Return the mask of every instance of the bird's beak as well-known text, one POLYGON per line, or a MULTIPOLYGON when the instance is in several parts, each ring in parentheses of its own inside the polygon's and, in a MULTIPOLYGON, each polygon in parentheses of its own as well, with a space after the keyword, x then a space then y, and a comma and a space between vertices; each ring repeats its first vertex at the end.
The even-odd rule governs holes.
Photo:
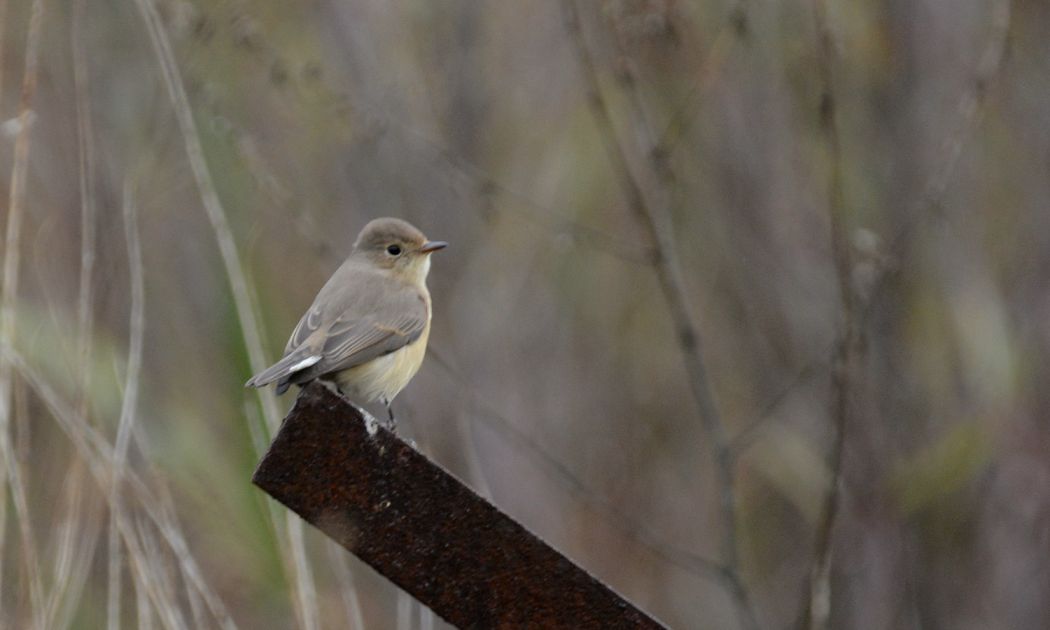
POLYGON ((427 241, 422 246, 419 251, 422 253, 428 254, 442 249, 448 246, 448 243, 443 241, 427 241))

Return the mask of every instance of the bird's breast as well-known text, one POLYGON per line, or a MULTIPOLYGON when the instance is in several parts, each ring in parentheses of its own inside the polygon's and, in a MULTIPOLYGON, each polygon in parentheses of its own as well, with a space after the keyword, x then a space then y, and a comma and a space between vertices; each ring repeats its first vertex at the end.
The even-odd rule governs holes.
POLYGON ((334 376, 341 390, 352 398, 361 402, 374 402, 382 399, 391 400, 405 387, 418 371, 423 361, 429 334, 429 318, 419 339, 395 351, 341 372, 334 376))

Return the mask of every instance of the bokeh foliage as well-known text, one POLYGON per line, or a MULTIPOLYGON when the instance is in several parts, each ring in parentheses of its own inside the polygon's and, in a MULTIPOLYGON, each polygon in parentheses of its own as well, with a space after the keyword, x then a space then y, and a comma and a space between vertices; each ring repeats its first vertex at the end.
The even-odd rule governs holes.
MULTIPOLYGON (((432 356, 396 403, 403 430, 428 454, 672 628, 731 628, 738 618, 719 581, 669 562, 652 547, 715 558, 720 534, 710 445, 697 417, 666 305, 647 255, 650 243, 630 212, 603 147, 558 2, 475 3, 458 0, 310 2, 158 1, 210 168, 264 325, 267 356, 276 359, 297 319, 370 217, 399 215, 453 245, 434 259, 432 356)), ((1046 458, 1050 328, 1050 106, 1050 11, 1041 3, 990 0, 830 3, 834 80, 847 228, 854 259, 852 283, 864 310, 840 483, 844 502, 834 531, 832 627, 1050 627, 1050 463, 1046 458), (1004 39, 995 39, 1002 12, 1010 13, 1004 39), (984 59, 998 48, 1006 53, 990 68, 984 59)), ((287 539, 272 526, 267 500, 248 483, 257 458, 258 400, 241 386, 250 374, 243 331, 148 34, 134 2, 105 0, 74 21, 69 3, 46 1, 31 153, 15 346, 63 399, 76 401, 79 370, 91 370, 87 422, 113 440, 126 374, 130 296, 121 191, 130 183, 139 212, 146 284, 144 365, 130 467, 165 499, 206 579, 241 627, 287 627, 296 621, 293 581, 281 559, 287 539), (98 234, 91 364, 77 363, 81 204, 71 32, 84 36, 96 157, 98 234)), ((600 84, 634 169, 647 165, 637 112, 666 140, 673 231, 716 400, 729 435, 739 440, 735 465, 743 574, 764 627, 786 627, 797 615, 822 498, 836 477, 826 458, 831 437, 829 356, 842 322, 825 195, 830 157, 819 126, 820 84, 812 3, 606 0, 579 3, 600 84)), ((79 455, 32 387, 16 376, 14 441, 25 476, 45 587, 50 592, 68 576, 52 573, 79 455)), ((68 602, 70 627, 101 627, 107 616, 106 490, 85 476, 74 521, 89 556, 83 592, 68 602)), ((1 31, 0 120, 16 117, 30 0, 8 0, 1 31)), ((22 627, 33 614, 13 506, 7 493, 0 624, 22 627)), ((344 588, 323 539, 311 530, 306 536, 323 627, 345 627, 344 588)), ((395 589, 352 558, 349 564, 368 628, 402 625, 395 589)), ((0 173, 11 172, 16 124, 9 122, 0 136, 0 173)), ((149 565, 156 576, 178 577, 176 554, 165 547, 149 565)), ((133 581, 125 571, 122 609, 125 625, 137 621, 133 581)), ((193 604, 181 590, 176 601, 190 620, 193 604)), ((4 213, 10 190, 7 176, 0 179, 4 213)))

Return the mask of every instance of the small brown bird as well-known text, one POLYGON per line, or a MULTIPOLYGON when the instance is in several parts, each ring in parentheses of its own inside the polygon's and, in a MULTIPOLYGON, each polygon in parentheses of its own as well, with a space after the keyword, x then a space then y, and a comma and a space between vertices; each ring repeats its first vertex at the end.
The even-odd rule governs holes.
POLYGON ((251 378, 245 386, 260 387, 276 381, 276 392, 281 395, 293 384, 302 386, 317 378, 333 381, 343 394, 358 402, 383 401, 393 424, 392 401, 418 371, 424 358, 431 320, 431 298, 425 282, 430 266, 430 254, 447 246, 445 242, 428 240, 420 230, 400 219, 380 218, 370 222, 362 229, 349 256, 323 287, 292 333, 281 360, 251 378))

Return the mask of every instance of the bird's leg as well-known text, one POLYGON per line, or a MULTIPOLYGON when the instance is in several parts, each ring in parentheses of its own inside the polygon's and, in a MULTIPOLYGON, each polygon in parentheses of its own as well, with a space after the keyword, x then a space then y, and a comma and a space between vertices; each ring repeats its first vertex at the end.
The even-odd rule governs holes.
POLYGON ((383 397, 385 398, 380 399, 387 409, 389 421, 387 428, 392 431, 396 431, 396 420, 392 408, 392 402, 390 399, 383 397))
POLYGON ((356 403, 345 394, 334 381, 322 378, 317 379, 327 389, 338 396, 349 405, 364 419, 369 436, 374 435, 380 422, 366 409, 356 403))

